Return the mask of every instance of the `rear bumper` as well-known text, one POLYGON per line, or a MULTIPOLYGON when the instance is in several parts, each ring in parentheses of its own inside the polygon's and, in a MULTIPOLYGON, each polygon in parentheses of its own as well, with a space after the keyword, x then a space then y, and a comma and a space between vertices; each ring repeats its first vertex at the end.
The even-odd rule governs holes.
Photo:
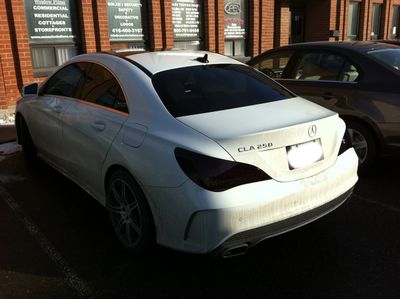
POLYGON ((256 245, 260 242, 266 239, 297 228, 316 220, 334 210, 346 201, 351 196, 353 188, 333 200, 319 207, 301 214, 272 224, 246 231, 233 235, 212 252, 210 255, 227 257, 244 253, 247 249, 256 245), (240 248, 240 250, 236 251, 234 250, 240 248))
POLYGON ((211 192, 203 189, 189 180, 178 188, 151 188, 146 190, 147 196, 154 200, 154 210, 157 229, 157 240, 159 244, 179 250, 195 253, 221 253, 229 247, 245 243, 249 246, 253 246, 265 238, 290 230, 314 220, 332 211, 350 196, 352 190, 358 179, 357 172, 358 158, 353 149, 349 149, 337 158, 336 162, 333 166, 318 174, 301 180, 286 182, 281 182, 270 180, 238 186, 223 192, 211 192))

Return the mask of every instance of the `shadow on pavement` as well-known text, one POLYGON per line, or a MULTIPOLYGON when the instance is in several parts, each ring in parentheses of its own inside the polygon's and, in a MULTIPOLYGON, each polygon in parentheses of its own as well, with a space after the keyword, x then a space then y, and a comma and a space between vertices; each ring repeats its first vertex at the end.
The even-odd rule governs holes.
MULTIPOLYGON (((330 214, 315 222, 294 231, 266 240, 254 248, 246 255, 228 259, 223 259, 183 253, 159 247, 147 255, 138 257, 124 251, 118 244, 113 234, 105 209, 76 185, 43 163, 34 169, 26 170, 21 154, 17 153, 14 157, 1 162, 0 172, 7 168, 9 173, 26 177, 23 181, 5 184, 7 189, 67 261, 96 292, 96 298, 265 298, 269 297, 290 298, 393 298, 398 295, 398 274, 400 270, 399 254, 400 250, 400 214, 386 206, 399 207, 398 190, 400 159, 384 159, 373 174, 359 179, 353 198, 330 214)), ((24 269, 29 274, 30 264, 18 267, 16 261, 10 261, 7 266, 9 271, 24 269)), ((34 271, 35 276, 41 274, 34 271)))

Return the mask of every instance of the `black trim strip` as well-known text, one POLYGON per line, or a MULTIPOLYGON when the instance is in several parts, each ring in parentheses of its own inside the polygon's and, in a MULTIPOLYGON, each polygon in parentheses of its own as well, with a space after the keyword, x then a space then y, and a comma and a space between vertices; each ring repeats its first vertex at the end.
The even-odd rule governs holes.
POLYGON ((225 241, 209 254, 213 256, 218 256, 230 248, 243 244, 247 244, 250 248, 256 245, 260 242, 266 239, 297 228, 314 221, 326 215, 334 210, 347 200, 351 195, 353 191, 353 187, 335 199, 325 204, 314 209, 293 217, 261 227, 239 233, 232 236, 225 241))
POLYGON ((129 57, 119 56, 121 58, 126 60, 134 65, 144 72, 148 77, 149 75, 149 78, 152 78, 153 77, 153 73, 152 73, 146 68, 140 64, 133 60, 128 58, 129 57))
POLYGON ((127 57, 127 55, 133 55, 137 54, 146 53, 146 51, 140 52, 123 52, 119 53, 113 52, 109 52, 105 51, 100 53, 118 57, 127 61, 134 65, 144 72, 147 76, 151 78, 153 77, 153 73, 152 73, 146 68, 142 65, 135 61, 127 57))

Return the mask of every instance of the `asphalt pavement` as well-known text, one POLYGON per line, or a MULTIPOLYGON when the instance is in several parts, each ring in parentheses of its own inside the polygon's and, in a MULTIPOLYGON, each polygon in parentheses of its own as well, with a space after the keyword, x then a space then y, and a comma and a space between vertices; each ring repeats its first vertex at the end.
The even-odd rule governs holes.
POLYGON ((400 218, 399 175, 400 159, 384 159, 369 176, 362 177, 357 184, 352 198, 330 214, 304 227, 266 240, 242 256, 228 259, 217 259, 205 256, 187 254, 160 247, 146 256, 138 257, 124 251, 118 244, 112 232, 105 209, 73 183, 43 163, 34 169, 29 169, 25 165, 20 151, 0 157, 0 299, 19 298, 97 298, 259 298, 400 298, 400 218))

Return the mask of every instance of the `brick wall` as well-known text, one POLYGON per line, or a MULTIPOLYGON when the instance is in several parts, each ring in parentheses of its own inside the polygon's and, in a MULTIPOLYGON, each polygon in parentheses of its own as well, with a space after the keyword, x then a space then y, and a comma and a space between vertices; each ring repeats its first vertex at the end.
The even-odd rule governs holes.
POLYGON ((79 0, 78 3, 78 7, 81 29, 81 36, 82 48, 83 52, 88 53, 92 53, 97 51, 96 44, 96 37, 94 24, 93 5, 92 0, 79 0))
POLYGON ((205 0, 204 3, 204 33, 205 43, 204 41, 205 48, 209 50, 209 51, 216 52, 217 46, 217 28, 218 20, 216 20, 215 1, 216 0, 205 0))
POLYGON ((336 11, 332 11, 331 7, 331 3, 334 3, 334 1, 328 0, 308 0, 305 13, 305 39, 308 41, 315 41, 328 40, 330 36, 330 32, 331 21, 335 22, 336 15, 336 11))
POLYGON ((261 7, 260 5, 262 1, 256 0, 252 1, 250 1, 249 10, 249 22, 248 35, 249 43, 248 41, 249 47, 249 51, 251 56, 255 56, 255 55, 259 54, 259 47, 261 39, 260 35, 262 31, 262 21, 260 17, 262 13, 261 7))
POLYGON ((224 28, 224 1, 222 0, 215 0, 215 4, 214 9, 215 7, 216 28, 216 52, 223 54, 224 52, 225 47, 224 28))
POLYGON ((96 47, 97 51, 106 51, 110 50, 110 39, 108 27, 107 3, 107 0, 97 0, 92 2, 93 10, 93 15, 98 17, 94 17, 94 22, 96 42, 96 47))
POLYGON ((250 56, 254 57, 255 56, 269 49, 273 48, 274 30, 274 18, 275 6, 273 0, 256 0, 251 2, 249 9, 250 23, 249 21, 250 26, 248 29, 250 33, 249 36, 250 56))
POLYGON ((13 49, 15 46, 11 41, 11 36, 15 30, 13 28, 13 18, 7 14, 10 5, 6 5, 5 0, 0 0, 0 19, 3 20, 0 24, 0 38, 2 42, 0 44, 0 71, 1 69, 0 78, 0 109, 7 109, 8 103, 12 97, 16 96, 17 92, 17 76, 14 59, 13 53, 13 49), (12 26, 10 28, 10 22, 12 26))
POLYGON ((279 0, 275 2, 275 16, 274 23, 275 21, 274 28, 274 46, 276 47, 283 46, 289 44, 290 32, 290 23, 291 19, 290 6, 290 0, 279 0))
POLYGON ((173 48, 174 44, 173 37, 172 12, 172 0, 150 0, 149 3, 150 34, 150 50, 165 50, 173 48))
POLYGON ((5 109, 15 104, 15 99, 20 95, 20 91, 23 85, 33 80, 32 67, 29 44, 25 18, 24 4, 24 0, 12 0, 14 1, 0 0, 0 17, 2 21, 0 28, 0 40, 2 41, 0 45, 0 68, 1 72, 0 87, 0 109, 5 109))
POLYGON ((159 0, 150 0, 149 3, 149 11, 150 33, 150 48, 153 50, 160 50, 164 47, 163 42, 163 18, 161 14, 161 1, 159 0))
MULTIPOLYGON (((38 78, 33 76, 31 55, 26 23, 24 4, 24 0, 0 0, 0 41, 0 106, 0 110, 14 104, 23 85, 32 81, 40 81, 44 78, 38 78)), ((247 47, 250 55, 254 56, 276 46, 281 46, 289 43, 291 19, 291 10, 301 5, 302 1, 280 0, 248 0, 249 25, 247 29, 248 37, 247 47)), ((340 30, 340 36, 336 39, 343 40, 347 39, 349 0, 304 0, 305 20, 305 41, 335 39, 330 36, 331 30, 340 30)), ((110 51, 110 42, 108 28, 107 0, 76 0, 80 26, 81 48, 83 52, 110 51)), ((174 48, 172 16, 172 0, 148 0, 143 2, 147 6, 148 40, 148 50, 162 50, 174 48)), ((224 0, 202 0, 203 13, 204 45, 205 49, 213 52, 224 53, 224 0)), ((372 3, 383 3, 382 26, 381 30, 384 38, 389 38, 392 24, 393 5, 400 5, 400 0, 359 0, 361 4, 360 35, 361 39, 369 39, 371 33, 372 3)))
POLYGON ((274 47, 274 24, 275 8, 275 4, 274 0, 263 0, 261 4, 261 16, 260 16, 262 27, 261 25, 260 39, 261 39, 259 48, 259 52, 263 52, 274 47))

